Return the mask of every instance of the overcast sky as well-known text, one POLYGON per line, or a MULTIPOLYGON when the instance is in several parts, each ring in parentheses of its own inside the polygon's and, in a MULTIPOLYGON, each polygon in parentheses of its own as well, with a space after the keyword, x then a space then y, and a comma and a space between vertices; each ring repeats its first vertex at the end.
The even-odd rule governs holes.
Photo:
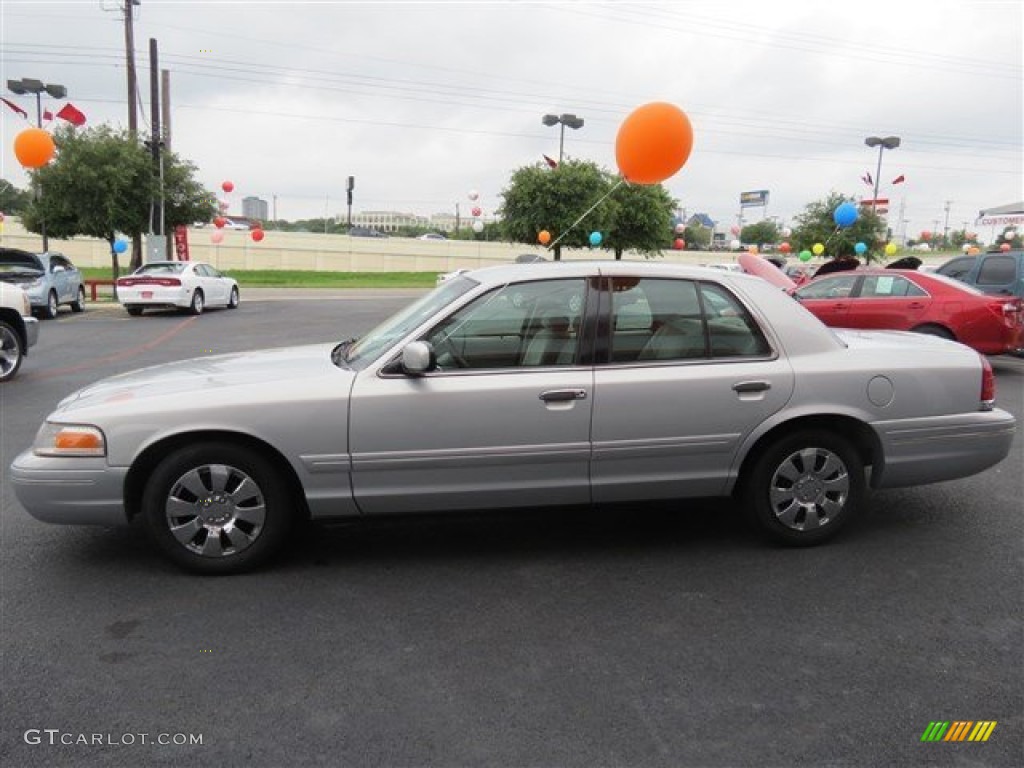
MULTIPOLYGON (((467 192, 478 189, 485 214, 494 210, 513 170, 558 154, 559 128, 541 125, 544 113, 574 113, 586 121, 581 130, 565 132, 565 154, 615 170, 614 141, 619 124, 633 108, 650 101, 671 101, 690 115, 696 135, 691 159, 665 186, 688 213, 705 212, 720 222, 735 223, 741 191, 770 190, 767 214, 787 220, 831 191, 870 198, 861 176, 875 173, 878 153, 863 144, 866 136, 901 136, 902 146, 884 154, 879 196, 892 199, 890 220, 897 230, 902 203, 908 236, 947 225, 972 228, 979 210, 1024 199, 1022 160, 1024 62, 1022 2, 946 2, 773 0, 692 2, 240 2, 145 0, 136 9, 135 45, 140 77, 140 122, 149 120, 149 38, 158 39, 161 67, 171 70, 173 148, 198 165, 200 179, 212 189, 233 180, 233 214, 246 194, 277 201, 277 216, 290 219, 344 213, 345 177, 356 176, 355 210, 398 210, 424 214, 470 208, 467 192), (890 185, 902 173, 906 183, 890 185)), ((127 125, 123 17, 115 0, 64 2, 0 1, 1 80, 31 78, 66 85, 71 100, 95 124, 127 125)), ((2 104, 2 176, 23 187, 27 179, 12 153, 13 136, 27 124, 2 104)), ((3 95, 34 113, 34 102, 5 90, 3 95)), ((757 221, 766 212, 746 208, 746 221, 757 221)))

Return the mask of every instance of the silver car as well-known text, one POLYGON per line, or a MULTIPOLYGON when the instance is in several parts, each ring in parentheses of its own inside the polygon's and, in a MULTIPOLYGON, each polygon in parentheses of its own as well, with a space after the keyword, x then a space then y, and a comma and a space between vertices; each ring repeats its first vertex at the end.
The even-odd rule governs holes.
POLYGON ((82 312, 85 305, 85 293, 82 274, 69 259, 58 253, 50 252, 38 254, 11 248, 0 248, 0 280, 19 286, 28 294, 34 312, 45 318, 56 318, 60 305, 68 305, 73 312, 82 312))
POLYGON ((909 333, 831 331, 795 301, 759 278, 725 271, 663 264, 560 262, 487 268, 454 277, 357 340, 181 361, 107 379, 66 397, 45 421, 32 448, 14 459, 10 477, 19 501, 38 520, 67 524, 120 524, 141 515, 163 553, 186 568, 210 574, 253 568, 276 553, 297 518, 323 519, 736 495, 751 521, 774 540, 797 545, 818 543, 836 534, 864 503, 867 490, 931 483, 979 473, 1007 457, 1015 431, 1014 416, 994 406, 995 380, 986 359, 956 342, 909 333))

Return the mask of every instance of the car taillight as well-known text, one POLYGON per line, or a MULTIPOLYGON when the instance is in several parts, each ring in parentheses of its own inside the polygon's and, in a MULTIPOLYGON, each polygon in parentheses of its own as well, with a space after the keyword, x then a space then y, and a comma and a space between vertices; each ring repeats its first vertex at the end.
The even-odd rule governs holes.
POLYGON ((181 285, 181 280, 175 277, 167 278, 162 277, 158 278, 150 277, 126 277, 117 279, 117 287, 131 287, 139 285, 156 285, 164 287, 176 287, 181 285))
POLYGON ((1002 315, 1004 320, 1009 327, 1016 327, 1024 324, 1024 310, 1020 299, 1014 299, 1016 300, 1003 302, 1001 306, 1002 315))
POLYGON ((979 355, 982 365, 982 379, 981 386, 979 410, 987 411, 993 409, 995 403, 996 393, 996 384, 993 369, 988 359, 983 355, 979 355))

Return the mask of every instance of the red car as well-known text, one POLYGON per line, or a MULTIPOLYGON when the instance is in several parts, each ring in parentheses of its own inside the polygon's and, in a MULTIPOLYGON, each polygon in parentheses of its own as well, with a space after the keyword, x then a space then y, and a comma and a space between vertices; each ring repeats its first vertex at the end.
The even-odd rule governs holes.
POLYGON ((1024 312, 1020 298, 987 295, 963 283, 941 275, 910 270, 869 269, 827 274, 792 290, 791 294, 827 325, 846 328, 904 330, 940 336, 960 342, 984 354, 1004 354, 1024 348, 1024 312))

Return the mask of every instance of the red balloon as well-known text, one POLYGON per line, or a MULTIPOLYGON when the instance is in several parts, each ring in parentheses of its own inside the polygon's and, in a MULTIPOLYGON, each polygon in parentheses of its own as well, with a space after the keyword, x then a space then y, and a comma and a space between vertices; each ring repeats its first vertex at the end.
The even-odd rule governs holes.
POLYGON ((219 229, 223 228, 226 224, 226 219, 222 217, 218 216, 213 221, 215 227, 219 229))
POLYGON ((622 175, 628 182, 645 185, 657 184, 675 174, 686 162, 692 150, 693 142, 693 128, 687 115, 675 105, 663 102, 655 102, 638 107, 624 121, 620 127, 616 139, 616 161, 622 175))
POLYGON ((47 164, 52 158, 55 152, 55 144, 50 134, 40 128, 29 128, 22 131, 15 137, 14 150, 16 156, 21 165, 27 168, 37 169, 47 164))
POLYGON ((474 206, 471 210, 471 212, 474 217, 478 217, 481 215, 482 211, 480 207, 476 206, 474 206))
POLYGON ((780 252, 787 254, 791 251, 791 245, 787 242, 783 242, 779 247, 780 252))
POLYGON ((673 248, 676 250, 681 250, 685 248, 685 241, 680 238, 676 238, 673 243, 673 248))
POLYGON ((252 230, 250 236, 254 242, 259 242, 263 240, 265 236, 264 230, 256 228, 252 230))
POLYGON ((929 231, 922 231, 921 235, 921 239, 925 241, 927 241, 931 239, 932 235, 933 234, 929 231))
POLYGON ((231 193, 234 188, 234 184, 230 181, 224 181, 221 186, 222 186, 222 190, 226 193, 231 193))

